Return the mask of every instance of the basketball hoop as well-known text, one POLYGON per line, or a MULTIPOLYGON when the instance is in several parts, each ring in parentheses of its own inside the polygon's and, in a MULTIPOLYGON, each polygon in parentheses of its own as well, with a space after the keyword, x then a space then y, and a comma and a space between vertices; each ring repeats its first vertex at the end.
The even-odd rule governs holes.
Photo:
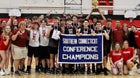
POLYGON ((127 18, 133 19, 137 17, 136 13, 134 11, 130 10, 129 10, 125 12, 124 17, 127 18))
POLYGON ((9 14, 9 16, 15 16, 20 17, 21 15, 21 13, 19 9, 10 9, 9 14))

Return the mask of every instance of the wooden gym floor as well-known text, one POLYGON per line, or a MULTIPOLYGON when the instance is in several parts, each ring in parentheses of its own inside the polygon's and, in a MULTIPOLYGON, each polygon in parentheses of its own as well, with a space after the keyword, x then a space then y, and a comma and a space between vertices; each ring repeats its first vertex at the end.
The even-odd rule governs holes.
MULTIPOLYGON (((123 75, 121 76, 117 75, 115 76, 109 73, 109 74, 110 75, 106 76, 103 74, 97 75, 91 74, 93 75, 81 74, 73 74, 67 75, 65 74, 61 75, 63 74, 58 75, 54 74, 43 74, 35 73, 34 71, 34 67, 35 63, 33 60, 32 67, 33 67, 32 70, 31 74, 29 75, 24 74, 24 72, 21 76, 17 76, 13 74, 4 76, 0 76, 0 78, 140 78, 140 74, 136 73, 136 65, 133 69, 134 73, 135 74, 131 76, 127 75, 123 75)), ((109 70, 110 68, 110 66, 108 65, 109 70)), ((27 59, 26 62, 27 64, 27 59)))

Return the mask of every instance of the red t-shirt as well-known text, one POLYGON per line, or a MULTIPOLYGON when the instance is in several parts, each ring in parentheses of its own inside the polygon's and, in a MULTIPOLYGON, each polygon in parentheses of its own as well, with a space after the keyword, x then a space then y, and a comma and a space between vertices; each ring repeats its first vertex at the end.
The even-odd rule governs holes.
POLYGON ((122 52, 120 51, 111 51, 109 55, 109 56, 112 60, 113 64, 114 63, 122 58, 122 52))
POLYGON ((135 32, 135 40, 138 47, 139 49, 140 47, 140 31, 136 31, 138 32, 135 32))
MULTIPOLYGON (((130 47, 126 49, 124 48, 123 47, 122 52, 124 64, 126 64, 129 59, 133 57, 134 53, 134 49, 131 47, 130 47)), ((132 61, 133 61, 133 60, 132 59, 132 61)))
POLYGON ((10 44, 10 39, 7 45, 3 44, 5 43, 3 42, 7 40, 1 35, 0 36, 0 50, 7 50, 10 44))
MULTIPOLYGON (((28 40, 28 31, 26 29, 24 33, 21 34, 23 35, 18 35, 18 36, 15 41, 12 41, 12 45, 13 44, 20 47, 26 47, 28 40)), ((14 35, 20 30, 16 29, 14 31, 13 29, 12 35, 14 35)))
POLYGON ((122 30, 122 28, 120 26, 119 28, 115 28, 113 31, 113 43, 119 42, 120 43, 124 42, 123 41, 122 30))

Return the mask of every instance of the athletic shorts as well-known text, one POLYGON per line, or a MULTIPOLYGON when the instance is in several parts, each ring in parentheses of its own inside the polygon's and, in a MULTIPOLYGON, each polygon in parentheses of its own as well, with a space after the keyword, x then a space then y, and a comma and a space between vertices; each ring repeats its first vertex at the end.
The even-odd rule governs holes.
POLYGON ((50 54, 58 54, 58 48, 53 47, 49 47, 50 54))
POLYGON ((39 57, 42 59, 49 59, 50 57, 49 49, 48 46, 39 46, 39 57))
POLYGON ((39 57, 39 47, 36 47, 28 46, 28 57, 32 57, 34 54, 34 57, 39 57))

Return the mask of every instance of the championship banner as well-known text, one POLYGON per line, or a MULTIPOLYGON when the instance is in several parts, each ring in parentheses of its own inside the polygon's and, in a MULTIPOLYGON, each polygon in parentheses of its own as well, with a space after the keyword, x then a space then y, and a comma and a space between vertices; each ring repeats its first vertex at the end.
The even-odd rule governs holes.
POLYGON ((101 63, 103 59, 103 39, 102 35, 93 36, 87 35, 89 36, 83 35, 85 36, 68 35, 64 35, 64 34, 60 36, 59 50, 58 55, 58 63, 63 63, 74 64, 78 64, 93 63, 101 63))

